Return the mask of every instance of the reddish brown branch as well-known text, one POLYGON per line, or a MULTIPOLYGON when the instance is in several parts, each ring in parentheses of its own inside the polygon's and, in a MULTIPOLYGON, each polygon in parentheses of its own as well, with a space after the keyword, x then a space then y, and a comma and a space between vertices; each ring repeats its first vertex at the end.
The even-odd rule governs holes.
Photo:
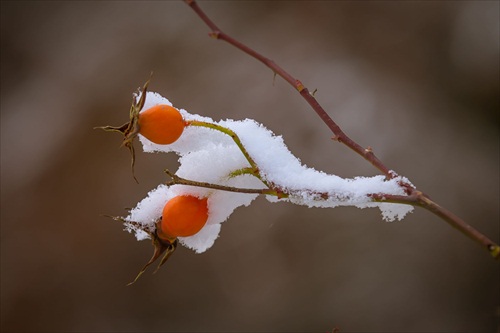
POLYGON ((327 113, 305 86, 273 61, 221 31, 208 17, 201 9, 194 0, 185 0, 186 3, 193 9, 212 31, 208 34, 213 38, 225 41, 258 60, 271 69, 277 75, 281 77, 296 89, 334 134, 333 139, 346 145, 367 160, 384 174, 389 179, 393 178, 398 175, 391 171, 372 153, 367 153, 366 149, 362 147, 348 137, 327 113))
MULTIPOLYGON (((217 26, 203 11, 194 0, 184 0, 206 24, 212 31, 208 34, 213 38, 225 41, 261 62, 272 70, 275 74, 281 77, 296 89, 334 134, 333 139, 345 145, 357 153, 379 170, 389 179, 397 177, 397 174, 382 163, 375 155, 370 147, 365 149, 358 144, 346 135, 327 113, 315 98, 303 84, 271 60, 221 31, 217 26)), ((412 185, 401 181, 400 185, 405 188, 408 196, 398 196, 378 194, 371 195, 374 200, 419 206, 428 210, 441 218, 473 240, 477 242, 487 249, 490 254, 497 259, 500 259, 500 247, 481 233, 454 214, 430 200, 428 196, 421 192, 416 190, 412 185)))
POLYGON ((374 194, 370 195, 374 201, 402 204, 408 204, 424 208, 430 211, 464 234, 465 235, 487 249, 494 258, 500 259, 500 247, 494 242, 480 232, 469 225, 467 223, 450 211, 439 205, 433 201, 426 195, 418 190, 414 190, 410 195, 406 196, 383 194, 374 194))

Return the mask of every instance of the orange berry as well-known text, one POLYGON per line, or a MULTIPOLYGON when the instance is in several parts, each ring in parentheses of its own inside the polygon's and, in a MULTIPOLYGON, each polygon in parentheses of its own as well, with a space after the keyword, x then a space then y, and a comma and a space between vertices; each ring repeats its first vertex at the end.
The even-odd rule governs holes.
POLYGON ((164 207, 162 217, 158 234, 160 238, 164 238, 170 240, 180 237, 186 237, 191 236, 199 232, 205 224, 208 218, 208 211, 207 198, 200 199, 196 197, 188 195, 181 195, 169 200, 164 207))
POLYGON ((157 144, 170 144, 176 141, 182 134, 186 124, 178 110, 171 106, 167 105, 157 105, 139 113, 139 117, 138 121, 139 127, 139 133, 151 141, 157 144))

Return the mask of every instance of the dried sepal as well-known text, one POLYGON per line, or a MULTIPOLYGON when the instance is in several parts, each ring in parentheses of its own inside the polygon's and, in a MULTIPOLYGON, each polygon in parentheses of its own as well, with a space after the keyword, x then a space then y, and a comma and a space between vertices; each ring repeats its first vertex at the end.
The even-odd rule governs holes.
POLYGON ((129 151, 131 155, 131 165, 132 173, 134 180, 138 183, 134 170, 135 162, 135 150, 133 144, 134 139, 136 138, 139 133, 140 129, 139 122, 139 114, 145 104, 147 89, 150 82, 151 78, 146 81, 139 93, 134 93, 133 95, 132 102, 129 114, 129 122, 126 123, 118 127, 110 126, 105 126, 95 127, 95 129, 101 129, 106 131, 115 132, 120 132, 124 137, 121 146, 125 146, 129 151))
MULTIPOLYGON (((155 262, 159 258, 163 255, 163 256, 153 274, 157 272, 165 263, 175 251, 177 247, 178 243, 178 239, 167 239, 163 237, 158 236, 157 227, 153 231, 147 230, 144 226, 137 222, 131 221, 126 220, 124 217, 107 215, 101 215, 107 217, 117 221, 124 223, 124 224, 133 226, 147 233, 151 237, 154 250, 151 258, 143 267, 139 272, 133 281, 127 284, 127 287, 135 283, 139 279, 149 266, 155 262)), ((156 226, 159 224, 157 223, 154 225, 156 226)))
POLYGON ((167 260, 175 250, 178 244, 178 240, 176 239, 172 243, 164 241, 158 238, 157 234, 153 234, 152 238, 152 242, 154 247, 154 251, 151 258, 145 265, 141 270, 133 281, 127 284, 127 287, 135 283, 151 264, 153 264, 163 253, 164 255, 154 273, 156 273, 159 269, 167 260))

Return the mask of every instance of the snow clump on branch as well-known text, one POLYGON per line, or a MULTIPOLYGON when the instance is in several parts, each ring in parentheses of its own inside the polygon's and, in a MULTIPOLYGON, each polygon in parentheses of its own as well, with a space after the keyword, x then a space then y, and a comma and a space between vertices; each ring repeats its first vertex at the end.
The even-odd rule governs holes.
MULTIPOLYGON (((237 170, 242 170, 252 167, 234 140, 227 134, 211 128, 196 126, 187 126, 178 140, 168 145, 155 144, 139 134, 144 152, 174 152, 179 155, 180 166, 175 175, 189 180, 246 189, 266 189, 270 186, 287 194, 287 196, 265 195, 270 202, 289 202, 310 207, 334 208, 340 206, 353 206, 359 208, 376 207, 380 209, 383 219, 387 221, 402 220, 414 207, 409 205, 376 202, 368 195, 379 193, 391 195, 405 195, 404 189, 400 186, 400 182, 410 184, 407 178, 399 177, 388 180, 382 175, 371 177, 358 177, 347 179, 332 175, 305 166, 288 149, 281 136, 277 136, 262 125, 251 119, 217 121, 179 109, 185 121, 197 121, 214 124, 229 129, 237 135, 243 146, 258 168, 260 179, 251 174, 232 174, 237 170)), ((154 230, 155 223, 162 214, 162 209, 169 200, 179 195, 190 195, 201 198, 208 197, 209 217, 204 227, 193 236, 179 238, 180 243, 200 254, 212 246, 219 234, 222 222, 226 221, 233 211, 240 206, 247 206, 260 194, 250 193, 238 193, 208 188, 177 184, 169 186, 162 184, 148 194, 130 213, 124 220, 136 222, 127 226, 127 230, 134 233, 139 241, 150 237, 144 230, 154 230)), ((154 92, 148 92, 142 111, 160 104, 172 105, 169 100, 154 92)))

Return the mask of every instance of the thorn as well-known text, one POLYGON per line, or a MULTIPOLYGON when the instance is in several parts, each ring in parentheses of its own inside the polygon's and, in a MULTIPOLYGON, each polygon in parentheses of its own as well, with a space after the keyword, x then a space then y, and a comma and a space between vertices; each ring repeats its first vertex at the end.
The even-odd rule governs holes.
POLYGON ((342 142, 341 141, 338 135, 333 135, 331 139, 338 142, 342 142))
POLYGON ((315 97, 315 95, 318 90, 316 87, 313 92, 309 94, 311 94, 311 96, 315 97))

